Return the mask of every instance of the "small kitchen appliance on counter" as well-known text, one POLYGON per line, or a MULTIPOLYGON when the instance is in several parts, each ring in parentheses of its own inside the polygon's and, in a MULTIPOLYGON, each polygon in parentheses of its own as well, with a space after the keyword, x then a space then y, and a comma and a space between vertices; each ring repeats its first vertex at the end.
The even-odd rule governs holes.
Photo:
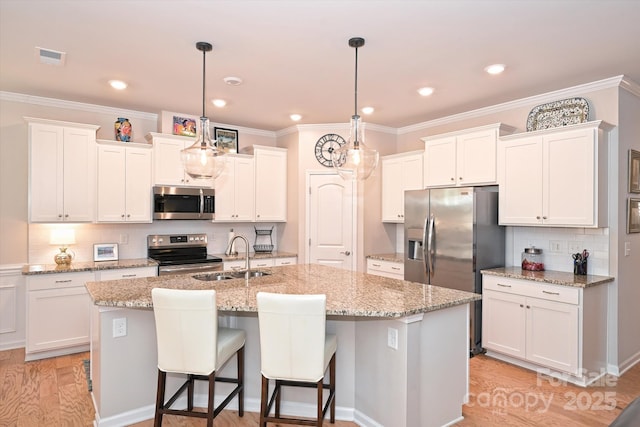
POLYGON ((152 235, 147 236, 148 257, 159 263, 158 275, 177 274, 199 273, 223 270, 223 263, 221 258, 207 254, 207 234, 201 234, 152 235))

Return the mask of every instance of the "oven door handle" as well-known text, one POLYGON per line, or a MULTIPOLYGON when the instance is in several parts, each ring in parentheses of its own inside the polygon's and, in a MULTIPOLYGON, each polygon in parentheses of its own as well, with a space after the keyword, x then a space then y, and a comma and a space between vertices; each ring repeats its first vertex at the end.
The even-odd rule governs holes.
POLYGON ((194 273, 208 271, 221 271, 223 267, 223 263, 219 262, 220 263, 209 263, 197 265, 193 265, 169 266, 160 266, 159 271, 159 275, 168 274, 194 273))
POLYGON ((200 195, 200 217, 202 217, 204 213, 204 193, 202 188, 201 187, 199 191, 200 195))

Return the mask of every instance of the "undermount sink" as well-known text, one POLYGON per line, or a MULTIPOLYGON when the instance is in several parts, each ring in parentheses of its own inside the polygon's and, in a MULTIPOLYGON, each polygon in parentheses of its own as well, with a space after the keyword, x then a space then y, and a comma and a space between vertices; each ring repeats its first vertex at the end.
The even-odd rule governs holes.
POLYGON ((234 279, 235 277, 229 276, 231 275, 216 273, 204 273, 202 274, 198 274, 191 276, 195 279, 205 281, 217 281, 234 279))
MULTIPOLYGON (((247 278, 247 271, 235 271, 237 272, 215 273, 206 273, 198 274, 191 276, 195 279, 203 281, 218 281, 234 279, 243 278, 247 278)), ((267 272, 261 271, 250 271, 248 278, 252 278, 266 276, 272 274, 267 272)))
MULTIPOLYGON (((252 278, 266 276, 270 275, 271 273, 255 270, 257 271, 249 271, 249 278, 252 278)), ((226 273, 232 276, 234 278, 246 278, 247 276, 247 271, 245 270, 243 271, 238 271, 230 273, 226 273)))

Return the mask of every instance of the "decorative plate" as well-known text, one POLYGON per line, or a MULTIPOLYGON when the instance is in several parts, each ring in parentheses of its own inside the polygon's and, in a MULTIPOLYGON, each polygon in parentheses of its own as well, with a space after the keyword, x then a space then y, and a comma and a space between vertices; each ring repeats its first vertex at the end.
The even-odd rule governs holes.
POLYGON ((529 114, 527 119, 526 130, 531 131, 553 128, 582 123, 589 120, 589 106, 588 101, 584 98, 576 97, 542 104, 533 108, 529 114))

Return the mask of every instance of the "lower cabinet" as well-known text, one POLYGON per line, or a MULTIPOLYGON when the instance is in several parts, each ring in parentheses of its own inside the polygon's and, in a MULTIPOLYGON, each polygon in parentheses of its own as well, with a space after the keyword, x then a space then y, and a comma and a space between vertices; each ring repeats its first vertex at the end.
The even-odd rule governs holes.
POLYGON ((367 273, 377 275, 379 276, 404 280, 404 264, 402 263, 390 261, 374 259, 369 258, 367 261, 367 273))
MULTIPOLYGON (((277 266, 292 265, 297 264, 297 257, 280 257, 278 258, 268 258, 250 259, 250 269, 258 268, 271 267, 277 266)), ((235 260, 233 261, 225 261, 223 266, 223 270, 244 270, 246 266, 245 260, 235 260)))
POLYGON ((98 280, 111 280, 141 277, 157 276, 157 267, 141 267, 84 272, 32 275, 27 276, 26 283, 27 295, 26 310, 27 314, 26 325, 26 361, 33 360, 85 351, 89 351, 90 333, 90 311, 92 303, 85 286, 85 282, 92 282, 98 280))
POLYGON ((79 272, 73 273, 35 275, 27 277, 27 322, 26 345, 26 360, 31 360, 88 350, 89 346, 90 318, 90 306, 91 302, 84 284, 95 279, 94 272, 79 272))
POLYGON ((571 374, 574 378, 569 381, 584 385, 601 374, 606 367, 606 286, 598 286, 585 289, 489 275, 483 275, 483 346, 490 356, 507 357, 509 361, 520 361, 532 364, 529 368, 544 367, 556 372, 571 374), (587 330, 586 325, 596 326, 587 330))

